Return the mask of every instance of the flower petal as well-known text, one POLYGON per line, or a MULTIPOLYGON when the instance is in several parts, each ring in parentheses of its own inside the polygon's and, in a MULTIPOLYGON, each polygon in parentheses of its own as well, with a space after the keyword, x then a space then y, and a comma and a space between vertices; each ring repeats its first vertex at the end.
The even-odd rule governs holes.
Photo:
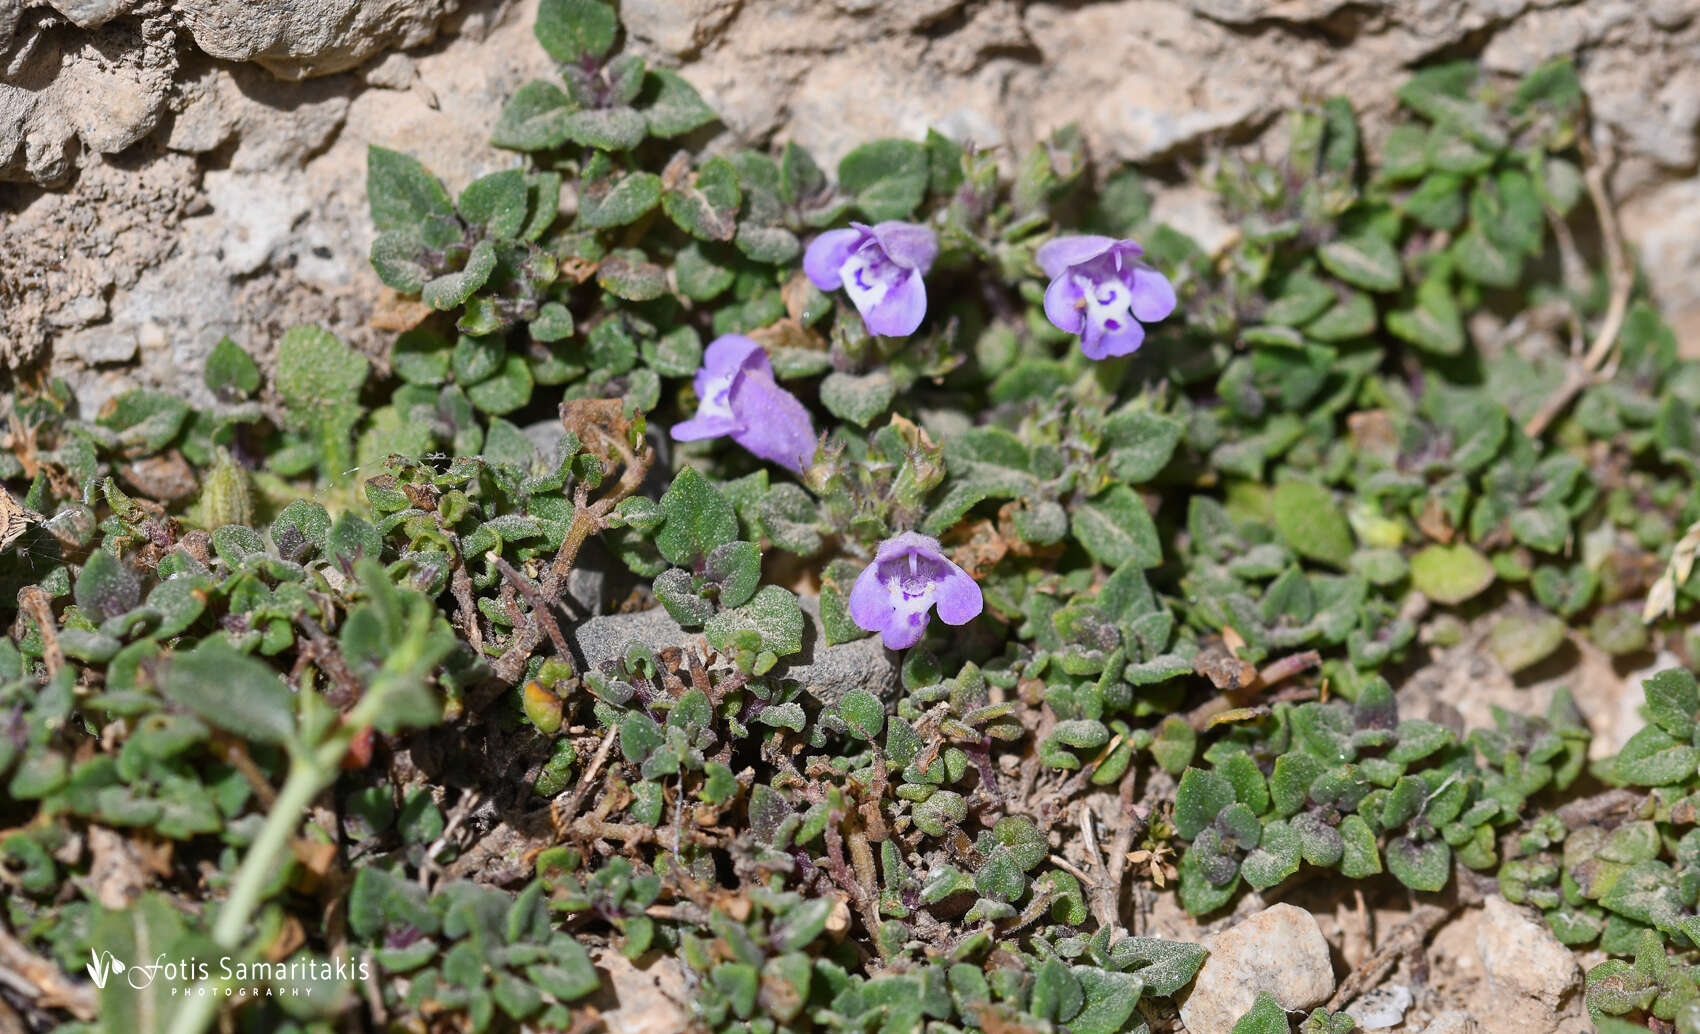
POLYGON ((880 246, 891 260, 903 268, 917 270, 923 273, 928 271, 938 252, 938 242, 935 232, 925 225, 894 220, 876 224, 871 229, 880 246))
POLYGON ((805 252, 803 263, 805 273, 818 289, 825 291, 837 289, 842 283, 840 269, 864 236, 864 231, 853 228, 843 228, 824 232, 810 243, 805 252))
POLYGON ((785 466, 799 474, 813 462, 818 440, 808 411, 796 397, 776 383, 769 373, 747 373, 734 382, 730 398, 730 408, 741 426, 730 434, 734 441, 756 456, 785 466))
POLYGON ((916 270, 909 270, 885 292, 883 297, 862 313, 868 330, 875 334, 892 337, 905 337, 916 330, 925 316, 927 301, 921 273, 916 270))
POLYGON ((743 335, 727 334, 716 338, 704 351, 702 368, 697 375, 699 384, 704 373, 712 377, 723 377, 741 370, 771 374, 771 365, 765 350, 757 342, 743 335))
POLYGON ((1172 283, 1160 272, 1142 263, 1135 266, 1124 276, 1132 295, 1131 307, 1134 316, 1142 322, 1156 322, 1169 316, 1176 306, 1176 296, 1172 283))
POLYGON ((1140 348, 1145 335, 1144 327, 1137 321, 1127 317, 1125 311, 1120 317, 1100 323, 1088 322, 1081 339, 1082 352, 1089 358, 1097 360, 1130 354, 1140 348), (1108 326, 1113 321, 1117 326, 1108 326))
POLYGON ((983 594, 975 580, 959 566, 947 560, 948 573, 937 583, 935 597, 938 616, 946 623, 952 625, 962 625, 979 615, 983 608, 983 594))
POLYGON ((1069 267, 1083 263, 1104 254, 1118 243, 1114 238, 1098 235, 1076 235, 1055 238, 1042 246, 1036 252, 1035 259, 1048 277, 1054 279, 1069 267))
POLYGON ((891 618, 881 630, 882 641, 885 647, 892 650, 902 650, 913 646, 920 641, 925 632, 929 620, 927 612, 923 610, 907 614, 894 610, 891 618))
POLYGON ((937 539, 914 531, 907 531, 884 540, 877 549, 876 559, 882 561, 913 551, 924 557, 943 560, 942 547, 937 539))
POLYGON ((728 415, 699 412, 696 416, 673 425, 670 430, 671 437, 678 441, 696 441, 720 437, 730 434, 738 429, 738 421, 728 415))
POLYGON ((871 632, 883 631, 895 615, 895 609, 889 594, 878 577, 879 561, 867 565, 854 581, 848 600, 848 613, 857 626, 871 632))
POLYGON ((1084 291, 1069 275, 1061 275, 1053 280, 1045 292, 1044 303, 1045 313, 1050 322, 1059 329, 1069 333, 1080 333, 1084 325, 1083 306, 1084 291))

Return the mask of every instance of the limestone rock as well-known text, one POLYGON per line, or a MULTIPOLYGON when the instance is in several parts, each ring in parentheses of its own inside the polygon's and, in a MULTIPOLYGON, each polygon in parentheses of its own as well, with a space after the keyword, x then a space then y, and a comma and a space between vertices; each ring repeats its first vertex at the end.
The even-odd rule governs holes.
POLYGON ((1206 941, 1210 953, 1179 1013, 1191 1034, 1231 1034, 1235 1023, 1254 1003, 1259 992, 1271 992, 1287 1010, 1308 1009, 1324 1002, 1334 990, 1335 983, 1328 946, 1314 917, 1304 909, 1281 902, 1251 916, 1206 941))
POLYGON ((342 71, 388 49, 417 47, 435 38, 439 21, 459 7, 458 0, 182 0, 181 9, 195 44, 207 54, 229 61, 256 61, 282 79, 300 79, 342 71))
POLYGON ((1413 1000, 1409 987, 1401 984, 1387 984, 1370 990, 1357 998, 1345 1010, 1357 1023, 1359 1027, 1367 1031, 1379 1030, 1396 1027, 1401 1023, 1413 1000))
POLYGON ((1573 952, 1557 940, 1546 923, 1530 912, 1509 903, 1502 896, 1494 895, 1486 898, 1482 922, 1477 929, 1476 944, 1487 979, 1498 988, 1531 998, 1552 1009, 1558 1008, 1564 999, 1581 986, 1582 974, 1573 952))
POLYGON ((605 1029, 630 1034, 670 1034, 687 1028, 690 992, 684 967, 674 957, 656 952, 649 953, 634 963, 618 952, 604 949, 595 954, 596 965, 608 974, 609 979, 590 1000, 600 1011, 605 1029))
POLYGON ((622 20, 631 36, 676 57, 688 56, 698 52, 737 11, 742 0, 625 0, 621 7, 622 20))
POLYGON ((1448 1010, 1434 1016, 1418 1034, 1479 1034, 1480 1029, 1475 1020, 1468 1013, 1461 1010, 1448 1010))

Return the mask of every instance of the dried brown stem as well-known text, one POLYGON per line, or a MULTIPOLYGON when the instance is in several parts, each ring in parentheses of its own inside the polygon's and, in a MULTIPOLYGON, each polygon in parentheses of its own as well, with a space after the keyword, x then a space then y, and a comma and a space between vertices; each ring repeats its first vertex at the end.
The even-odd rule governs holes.
POLYGON ((18 591, 17 601, 20 609, 24 610, 37 625, 42 638, 43 650, 43 659, 50 677, 54 676, 64 666, 65 658, 58 641, 56 621, 52 612, 50 597, 39 585, 30 585, 18 591))
POLYGON ((0 925, 0 980, 20 994, 29 998, 41 1009, 65 1009, 79 1020, 92 1021, 96 1014, 96 999, 92 987, 68 980, 57 964, 34 953, 16 939, 4 925, 0 925))
POLYGON ((548 601, 535 584, 500 556, 493 556, 492 560, 499 571, 526 599, 532 610, 532 619, 550 639, 562 660, 569 660, 571 655, 568 645, 559 627, 548 601))
POLYGON ((1538 437, 1568 406, 1581 391, 1600 377, 1614 351, 1618 335, 1623 325, 1634 284, 1633 270, 1630 266, 1616 213, 1605 182, 1607 162, 1598 161, 1584 135, 1579 141, 1584 163, 1584 179, 1596 212, 1604 243, 1610 294, 1606 313, 1590 346, 1579 362, 1573 362, 1560 388, 1546 400, 1525 425, 1524 431, 1532 438, 1538 437))
POLYGON ((609 728, 599 747, 571 795, 563 806, 551 809, 551 818, 557 830, 568 828, 582 803, 583 799, 609 755, 618 732, 618 726, 609 728))
POLYGON ((1338 1010, 1355 999, 1365 991, 1378 985, 1405 954, 1419 949, 1432 931, 1453 914, 1461 904, 1455 903, 1447 907, 1430 904, 1419 905, 1410 916, 1391 931, 1386 942, 1347 976, 1326 1006, 1331 1010, 1338 1010))

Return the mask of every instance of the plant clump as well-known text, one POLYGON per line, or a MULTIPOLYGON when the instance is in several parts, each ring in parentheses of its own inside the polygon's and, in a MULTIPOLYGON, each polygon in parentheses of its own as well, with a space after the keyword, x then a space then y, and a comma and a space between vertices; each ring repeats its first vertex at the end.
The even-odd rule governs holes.
MULTIPOLYGON (((55 977, 7 1000, 39 1028, 197 1034, 229 1012, 240 1029, 330 1032, 351 1012, 373 1030, 582 1029, 606 1002, 610 956, 673 967, 697 1027, 718 1032, 1048 1030, 1095 1034, 1166 1029, 1206 950, 1132 932, 1156 892, 1207 918, 1320 874, 1437 894, 1464 879, 1539 910, 1562 943, 1598 951, 1585 1002, 1600 1030, 1637 1030, 1649 1017, 1699 1031, 1700 709, 1692 619, 1700 374, 1635 286, 1584 129, 1579 80, 1562 60, 1508 84, 1458 62, 1417 71, 1386 138, 1368 148, 1344 99, 1295 110, 1278 158, 1213 160, 1206 175, 1236 230, 1215 252, 1153 219, 1140 169, 1095 167, 1077 131, 1063 128, 1003 171, 996 156, 943 136, 863 143, 828 172, 795 143, 774 152, 730 144, 689 82, 624 50, 615 9, 599 0, 545 0, 535 30, 561 75, 520 88, 491 132, 513 165, 451 191, 412 157, 374 147, 367 166, 377 277, 429 310, 377 363, 319 328, 289 330, 269 367, 222 341, 202 372, 215 408, 140 389, 87 417, 60 382, 9 394, 0 657, 3 935, 55 977), (1417 664, 1468 634, 1509 673, 1539 670, 1575 642, 1618 658, 1678 657, 1645 683, 1647 727, 1597 762, 1574 695, 1470 729, 1399 692, 1417 664), (231 962, 141 986, 118 969, 97 989, 80 974, 159 958, 231 962)), ((1292 1029, 1268 995, 1234 1029, 1264 1034, 1292 1029)), ((1318 1008, 1298 1029, 1344 1034, 1351 1017, 1318 1008)))

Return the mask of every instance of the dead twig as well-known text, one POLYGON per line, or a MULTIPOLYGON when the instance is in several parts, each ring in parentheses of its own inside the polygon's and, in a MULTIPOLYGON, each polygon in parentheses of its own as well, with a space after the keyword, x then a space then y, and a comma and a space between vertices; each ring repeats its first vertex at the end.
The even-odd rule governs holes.
POLYGON ((551 820, 558 831, 568 828, 582 803, 583 798, 593 784, 595 777, 599 773, 611 750, 618 732, 618 727, 610 727, 586 770, 563 807, 551 807, 551 820))
POLYGON ((447 818, 443 831, 427 849, 419 867, 418 882, 421 888, 429 890, 431 877, 439 870, 437 855, 443 850, 481 800, 477 792, 468 790, 458 800, 447 818))
POLYGON ((563 661, 570 661, 571 654, 566 641, 552 612, 549 602, 536 585, 504 559, 492 553, 490 558, 500 572, 528 602, 532 610, 532 620, 538 624, 551 641, 563 661))
POLYGON ((65 658, 57 637, 57 626, 52 611, 50 597, 39 585, 31 585, 19 590, 17 598, 18 605, 37 625, 42 639, 43 649, 43 659, 50 677, 54 676, 64 666, 65 658))
POLYGON ((1523 430, 1531 438, 1538 437, 1568 406, 1583 389, 1609 375, 1605 368, 1615 349, 1626 314, 1634 284, 1634 275, 1629 263, 1615 209, 1612 204, 1605 180, 1609 159, 1602 161, 1596 158, 1585 136, 1578 138, 1584 164, 1584 179, 1596 212, 1604 243, 1610 294, 1606 313, 1591 344, 1579 362, 1573 361, 1562 384, 1527 421, 1523 430))
POLYGON ((1419 949, 1432 931, 1453 914, 1462 903, 1454 903, 1450 907, 1428 904, 1419 905, 1410 916, 1391 931, 1386 942, 1348 975, 1327 1004, 1327 1008, 1336 1011, 1379 983, 1407 953, 1419 949))
POLYGON ((91 987, 68 980, 58 965, 34 953, 16 939, 4 925, 0 925, 0 981, 44 1009, 65 1009, 79 1020, 92 1021, 96 1015, 95 993, 91 987))

